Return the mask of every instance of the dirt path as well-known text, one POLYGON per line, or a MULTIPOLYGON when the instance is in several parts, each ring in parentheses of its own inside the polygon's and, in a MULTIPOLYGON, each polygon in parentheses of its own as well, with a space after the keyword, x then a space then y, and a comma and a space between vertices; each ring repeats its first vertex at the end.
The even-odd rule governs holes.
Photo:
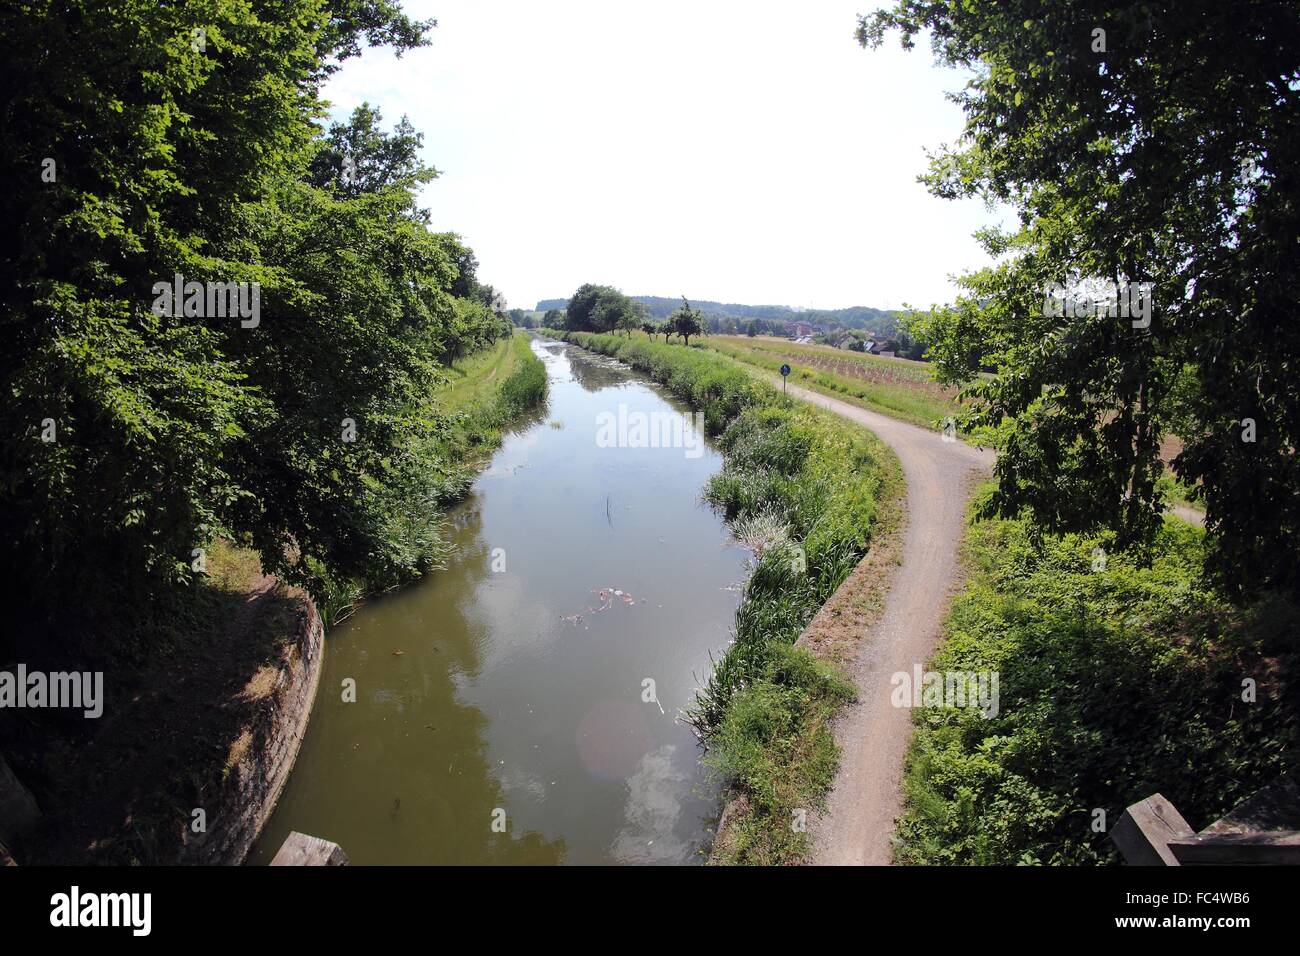
MULTIPOLYGON (((867 427, 896 452, 905 477, 908 512, 901 552, 880 616, 862 639, 852 672, 860 699, 839 717, 835 735, 844 756, 825 811, 810 823, 812 862, 823 865, 883 865, 891 863, 893 826, 902 809, 901 776, 912 729, 912 711, 891 706, 891 676, 925 663, 939 644, 944 615, 960 583, 957 550, 965 525, 966 506, 973 483, 988 474, 995 458, 992 451, 945 440, 935 433, 793 384, 789 393, 867 427)), ((1170 509, 1184 520, 1203 526, 1204 513, 1181 505, 1170 509)))
POLYGON ((973 482, 990 470, 994 453, 957 442, 945 442, 939 434, 791 384, 790 393, 869 428, 893 449, 900 460, 907 488, 908 514, 898 566, 879 618, 863 640, 853 673, 860 701, 845 710, 837 722, 836 736, 844 758, 826 810, 810 827, 813 862, 826 865, 889 864, 895 819, 901 810, 900 778, 911 732, 911 711, 890 705, 891 675, 925 662, 937 647, 947 606, 958 585, 957 549, 964 527, 968 495, 973 482))
POLYGON ((1184 505, 1174 505, 1168 509, 1178 517, 1185 521, 1198 527, 1204 527, 1205 521, 1205 511, 1184 505))

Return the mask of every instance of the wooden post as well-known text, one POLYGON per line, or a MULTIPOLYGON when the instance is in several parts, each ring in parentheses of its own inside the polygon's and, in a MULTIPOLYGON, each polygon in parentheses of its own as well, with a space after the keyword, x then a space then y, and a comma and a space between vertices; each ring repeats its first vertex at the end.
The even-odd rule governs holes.
POLYGON ((347 856, 337 844, 298 832, 292 831, 271 862, 270 866, 344 866, 349 864, 347 856))
POLYGON ((1169 845, 1173 841, 1194 837, 1195 833, 1169 801, 1160 794, 1156 794, 1129 807, 1111 830, 1110 836, 1129 865, 1148 866, 1177 866, 1181 863, 1169 845))

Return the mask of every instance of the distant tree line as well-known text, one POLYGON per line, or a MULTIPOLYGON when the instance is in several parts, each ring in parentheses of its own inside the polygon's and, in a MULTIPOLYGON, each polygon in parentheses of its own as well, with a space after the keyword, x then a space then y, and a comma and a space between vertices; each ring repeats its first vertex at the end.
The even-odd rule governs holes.
MULTIPOLYGON (((787 306, 764 305, 756 306, 700 300, 695 300, 692 305, 699 313, 709 332, 727 334, 787 335, 789 322, 801 322, 838 328, 869 330, 880 336, 891 336, 897 332, 904 312, 859 306, 832 310, 797 310, 787 306)), ((650 319, 664 320, 679 307, 679 300, 655 296, 633 296, 628 298, 645 308, 650 319)), ((537 302, 536 311, 565 310, 569 300, 548 299, 537 302)))

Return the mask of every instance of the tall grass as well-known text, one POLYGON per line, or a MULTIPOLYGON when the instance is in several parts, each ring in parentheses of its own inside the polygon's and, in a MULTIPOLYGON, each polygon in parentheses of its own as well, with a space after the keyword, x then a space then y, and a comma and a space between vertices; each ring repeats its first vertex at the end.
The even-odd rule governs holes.
POLYGON ((706 425, 724 453, 724 466, 705 489, 705 498, 721 511, 738 537, 766 544, 756 553, 735 622, 733 642, 719 660, 687 716, 709 747, 708 759, 746 799, 748 810, 736 828, 726 856, 733 862, 789 862, 805 852, 805 835, 791 825, 795 810, 816 806, 829 786, 839 757, 827 722, 853 691, 835 668, 792 646, 807 624, 871 546, 883 483, 881 463, 888 452, 870 433, 808 405, 791 400, 732 360, 704 350, 643 339, 581 333, 548 333, 624 361, 662 383, 704 413, 706 425))

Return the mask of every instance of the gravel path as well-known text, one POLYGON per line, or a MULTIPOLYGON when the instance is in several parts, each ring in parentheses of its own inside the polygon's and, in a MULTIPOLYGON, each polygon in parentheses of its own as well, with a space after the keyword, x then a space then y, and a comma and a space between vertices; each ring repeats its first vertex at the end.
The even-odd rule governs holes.
POLYGON ((937 646, 949 601, 960 584, 956 552, 965 526, 966 504, 973 483, 992 469, 993 453, 959 442, 945 442, 941 435, 791 384, 790 393, 869 428, 893 449, 902 464, 907 490, 908 512, 901 554, 882 612, 868 635, 864 635, 854 674, 860 701, 846 709, 837 722, 836 737, 844 755, 826 812, 810 824, 813 862, 827 865, 888 864, 891 859, 891 838, 901 807, 900 779, 912 728, 910 710, 891 706, 891 675, 925 663, 937 646))
MULTIPOLYGON (((965 525, 966 507, 973 483, 990 474, 994 453, 959 442, 944 442, 942 435, 792 384, 789 393, 867 427, 892 448, 899 459, 905 476, 908 512, 901 555, 880 617, 863 639, 853 674, 859 697, 837 720, 836 737, 842 751, 842 762, 825 811, 810 823, 812 862, 822 865, 888 865, 892 857, 891 838, 902 807, 901 776, 912 729, 910 709, 891 706, 891 676, 926 663, 940 642, 943 617, 961 582, 956 554, 965 525)), ((1169 509, 1182 519, 1203 527, 1205 513, 1185 506, 1169 509)))

